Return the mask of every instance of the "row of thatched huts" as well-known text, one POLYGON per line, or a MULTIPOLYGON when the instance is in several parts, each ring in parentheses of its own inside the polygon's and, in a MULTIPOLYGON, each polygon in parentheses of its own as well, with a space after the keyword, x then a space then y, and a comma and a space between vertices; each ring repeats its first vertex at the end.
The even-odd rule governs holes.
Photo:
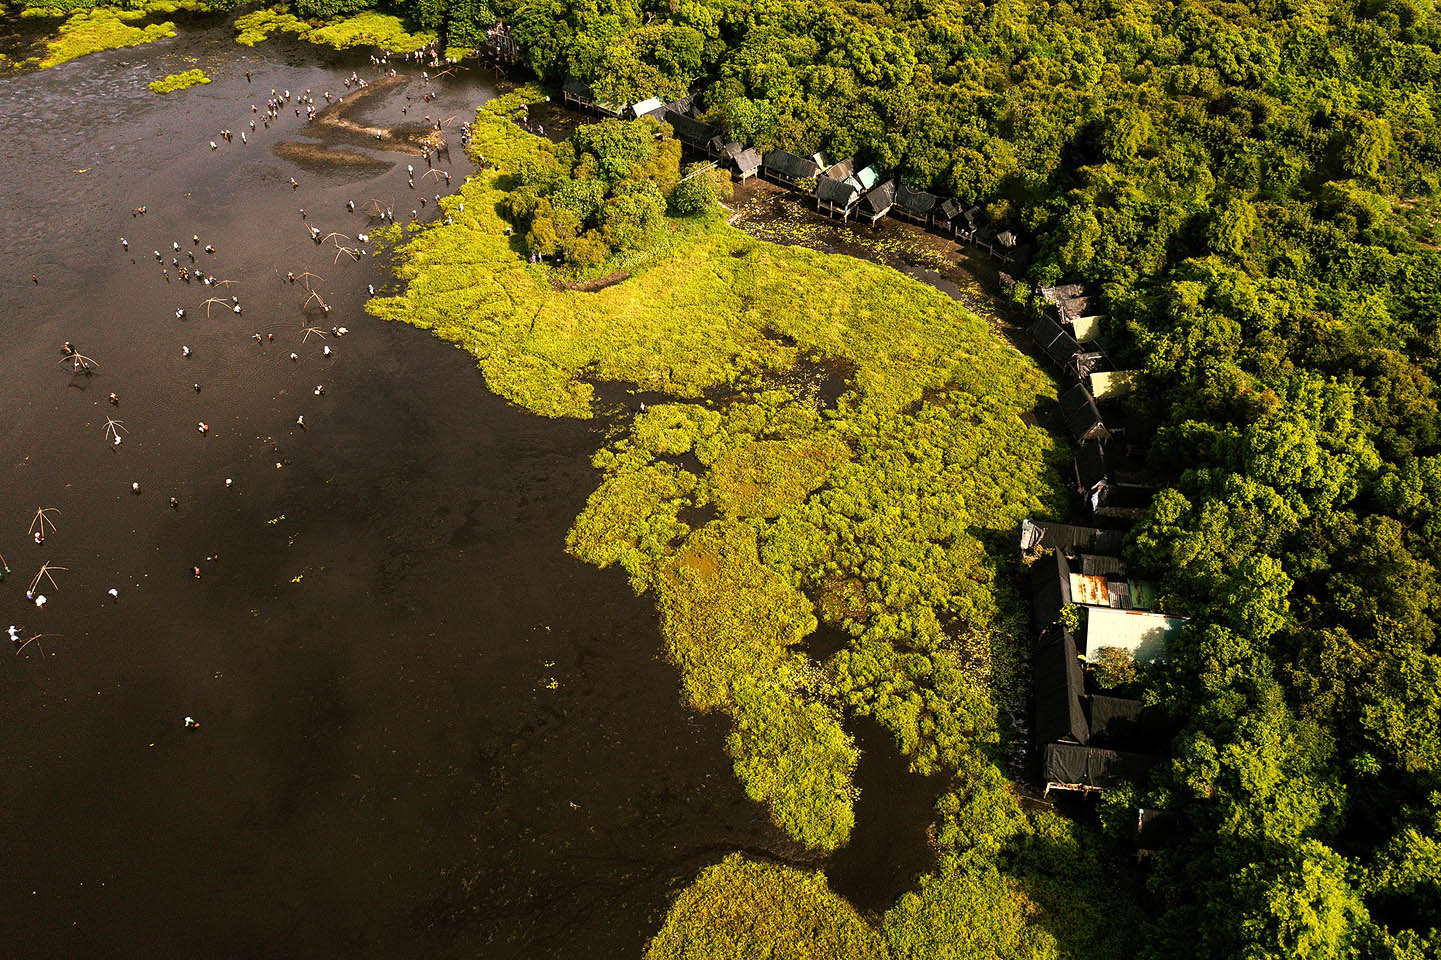
POLYGON ((589 84, 574 78, 565 82, 562 93, 568 106, 623 120, 650 117, 670 125, 675 137, 688 147, 711 158, 741 181, 757 176, 813 198, 819 212, 845 220, 854 219, 873 225, 888 215, 944 234, 960 242, 980 246, 1004 263, 1025 262, 1030 250, 1013 231, 992 229, 979 206, 965 207, 956 199, 910 188, 895 177, 885 177, 873 166, 859 166, 855 157, 835 162, 822 153, 805 156, 778 149, 762 153, 754 147, 727 140, 720 129, 693 116, 696 93, 668 103, 655 97, 632 104, 612 103, 598 98, 589 84))

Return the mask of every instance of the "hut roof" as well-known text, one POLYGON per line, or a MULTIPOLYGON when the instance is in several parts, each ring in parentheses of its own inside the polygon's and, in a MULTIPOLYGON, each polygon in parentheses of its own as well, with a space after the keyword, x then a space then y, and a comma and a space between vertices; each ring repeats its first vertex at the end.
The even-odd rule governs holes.
POLYGON ((1077 443, 1095 439, 1109 439, 1109 434, 1093 398, 1084 385, 1077 383, 1060 396, 1061 412, 1074 439, 1077 443))
POLYGON ((1058 312, 1063 319, 1069 319, 1086 314, 1089 304, 1089 300, 1081 284, 1063 284, 1040 288, 1040 293, 1046 301, 1056 306, 1058 312))
POLYGON ((1062 608, 1072 602, 1070 587, 1070 567, 1062 551, 1058 549, 1048 556, 1034 563, 1031 568, 1033 618, 1037 629, 1044 631, 1057 621, 1062 608))
POLYGON ((940 216, 948 222, 953 220, 962 213, 962 208, 960 202, 954 198, 946 198, 940 203, 939 210, 940 216))
POLYGON ((853 173, 849 179, 859 193, 873 188, 879 178, 879 174, 874 166, 867 166, 853 173))
POLYGON ((924 217, 929 215, 937 206, 941 202, 938 196, 925 192, 912 190, 903 183, 899 183, 896 188, 895 203, 913 215, 924 217))
POLYGON ((1035 741, 1038 745, 1061 740, 1069 740, 1082 744, 1089 742, 1091 734, 1081 702, 1084 686, 1084 675, 1072 635, 1069 630, 1060 627, 1042 632, 1034 654, 1035 741))
POLYGON ((1164 658, 1166 647, 1169 641, 1187 622, 1184 618, 1174 617, 1138 610, 1117 609, 1108 607, 1095 607, 1087 610, 1086 659, 1095 663, 1101 650, 1107 647, 1128 650, 1137 661, 1146 662, 1164 658))
POLYGON ((651 114, 657 113, 664 110, 665 106, 664 102, 658 97, 652 97, 634 104, 631 108, 637 119, 651 114))
POLYGON ((698 95, 697 93, 691 93, 681 98, 666 104, 665 108, 667 112, 673 112, 681 114, 689 114, 698 95))
POLYGON ((856 200, 857 192, 849 181, 831 179, 827 176, 817 180, 816 193, 818 200, 837 205, 848 206, 856 200))
POLYGON ((1123 576, 1125 572, 1124 562, 1119 557, 1087 553, 1081 553, 1079 557, 1082 574, 1086 576, 1117 577, 1123 576))
POLYGON ((1096 444, 1084 444, 1078 450, 1074 462, 1078 491, 1086 495, 1099 483, 1104 483, 1110 479, 1103 446, 1096 444))
POLYGON ((1141 376, 1140 371, 1125 371, 1095 372, 1090 375, 1091 385, 1094 395, 1099 398, 1106 398, 1123 396, 1133 392, 1140 382, 1141 376))
POLYGON ((684 143, 691 146, 703 146, 717 134, 715 128, 680 112, 668 108, 664 113, 664 120, 671 125, 676 137, 684 143))
POLYGON ((1123 546, 1124 534, 1119 531, 1034 520, 1027 518, 1022 520, 1019 528, 1021 553, 1026 554, 1035 549, 1051 549, 1114 556, 1120 555, 1123 546))
POLYGON ((1143 778, 1156 761, 1155 757, 1145 754, 1058 743, 1045 746, 1043 761, 1043 776, 1049 783, 1074 784, 1100 788, 1116 787, 1143 778))
POLYGON ((1146 706, 1139 700, 1097 694, 1088 698, 1088 729, 1091 736, 1090 743, 1108 748, 1146 752, 1160 752, 1165 749, 1171 734, 1169 726, 1158 712, 1146 706))
POLYGON ((1042 315, 1033 323, 1031 331, 1033 339, 1050 360, 1061 370, 1065 372, 1073 371, 1075 355, 1081 351, 1078 342, 1054 320, 1048 316, 1042 315))
POLYGON ((795 155, 783 150, 774 150, 763 155, 762 162, 766 168, 789 179, 794 180, 817 176, 819 168, 813 160, 795 155))
POLYGON ((824 171, 824 175, 828 178, 836 180, 844 180, 851 176, 855 170, 855 158, 851 157, 831 165, 824 171))
POLYGON ((731 159, 740 173, 752 173, 762 165, 762 156, 754 147, 747 147, 731 159))
POLYGON ((893 205, 896 185, 895 180, 889 180, 871 190, 862 197, 861 204, 863 210, 874 215, 879 215, 885 212, 893 205))

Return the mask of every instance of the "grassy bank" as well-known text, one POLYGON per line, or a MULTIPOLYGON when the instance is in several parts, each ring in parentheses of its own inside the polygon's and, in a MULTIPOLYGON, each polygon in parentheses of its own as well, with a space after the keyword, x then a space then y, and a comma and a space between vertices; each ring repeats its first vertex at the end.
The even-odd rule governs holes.
MULTIPOLYGON (((601 481, 566 538, 569 552, 598 566, 622 565, 637 592, 655 594, 666 651, 690 705, 732 718, 727 748, 746 790, 794 840, 821 851, 844 845, 853 826, 855 748, 841 722, 847 709, 877 717, 919 769, 955 777, 942 867, 889 924, 866 930, 866 943, 920 957, 935 944, 923 930, 957 902, 989 901, 999 946, 1012 926, 1053 947, 1058 941, 1031 928, 1046 899, 1028 893, 1028 877, 1008 875, 1035 834, 991 758, 998 748, 997 699, 1011 702, 1025 640, 1026 606, 1009 591, 1002 541, 1024 513, 1048 509, 1063 451, 1022 416, 1053 395, 1048 380, 980 320, 934 289, 870 263, 752 240, 718 218, 670 222, 671 235, 629 280, 593 293, 555 290, 546 266, 532 265, 498 213, 515 166, 531 158, 537 142, 507 118, 538 91, 523 89, 484 106, 478 115, 473 149, 497 165, 442 202, 454 224, 424 229, 399 250, 403 295, 370 302, 375 315, 427 328, 473 352, 492 390, 540 415, 587 418, 597 415, 596 382, 630 383, 652 396, 644 411, 623 420, 595 460, 601 481), (823 620, 851 638, 845 649, 822 664, 806 653, 807 639, 823 620)), ((682 895, 651 956, 763 956, 724 922, 725 903, 759 901, 776 925, 752 934, 768 941, 788 940, 783 872, 726 861, 682 895), (710 922, 720 924, 712 941, 687 939, 710 922)), ((796 920, 813 934, 789 956, 825 956, 828 933, 796 920)))

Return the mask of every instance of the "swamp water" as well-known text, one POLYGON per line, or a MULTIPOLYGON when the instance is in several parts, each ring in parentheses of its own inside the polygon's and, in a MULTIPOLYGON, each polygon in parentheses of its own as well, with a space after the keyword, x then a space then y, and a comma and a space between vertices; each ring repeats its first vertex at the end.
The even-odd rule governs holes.
MULTIPOLYGON (((489 394, 470 357, 416 329, 383 324, 362 313, 367 284, 391 283, 382 261, 311 243, 306 224, 352 237, 379 225, 365 213, 374 198, 407 220, 420 195, 448 192, 417 157, 340 130, 310 127, 286 105, 278 121, 239 140, 272 88, 341 94, 351 69, 375 79, 369 59, 280 40, 248 50, 221 26, 183 29, 178 39, 83 58, 50 71, 0 80, 5 265, 0 281, 0 549, 13 572, 0 587, 0 621, 42 638, 0 661, 0 899, 11 956, 638 956, 676 890, 730 851, 811 864, 744 795, 723 752, 725 721, 682 708, 675 671, 662 661, 652 599, 633 597, 620 570, 600 572, 563 553, 564 534, 598 480, 588 461, 607 424, 538 419, 489 394), (177 281, 169 259, 190 249, 206 272, 238 282, 219 289, 177 281), (162 98, 147 81, 199 65, 213 83, 162 98), (45 561, 65 567, 42 610, 25 599, 26 584, 45 561), (57 362, 63 340, 100 363, 93 377, 75 377, 57 362), (283 278, 308 271, 331 312, 303 311, 306 289, 283 278), (43 545, 26 534, 38 507, 59 508, 43 545), (107 417, 124 421, 123 445, 107 440, 107 417), (245 312, 234 312, 203 300, 234 295, 245 312), (303 334, 347 325, 345 338, 303 334)), ((919 827, 902 870, 885 842, 897 770, 862 761, 866 781, 855 845, 834 860, 836 886, 867 910, 882 910, 928 860, 919 827)), ((419 127, 425 115, 466 119, 494 92, 485 73, 465 70, 428 88, 410 77, 352 112, 361 125, 419 127)), ((457 184, 469 169, 453 126, 447 168, 457 184)), ((923 818, 935 788, 914 778, 924 802, 897 801, 923 818)))

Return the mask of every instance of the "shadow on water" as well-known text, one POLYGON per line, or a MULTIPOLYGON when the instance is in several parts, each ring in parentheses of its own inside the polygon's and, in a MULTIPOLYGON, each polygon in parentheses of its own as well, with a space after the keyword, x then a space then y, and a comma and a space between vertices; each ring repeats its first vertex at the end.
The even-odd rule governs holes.
POLYGON ((935 867, 935 852, 930 843, 936 817, 934 806, 946 786, 943 776, 924 777, 910 772, 907 759, 898 752, 891 734, 869 717, 852 717, 846 724, 862 754, 854 778, 860 794, 855 806, 856 822, 850 843, 831 857, 824 869, 832 887, 864 911, 879 914, 888 909, 900 895, 914 887, 919 877, 935 867))

